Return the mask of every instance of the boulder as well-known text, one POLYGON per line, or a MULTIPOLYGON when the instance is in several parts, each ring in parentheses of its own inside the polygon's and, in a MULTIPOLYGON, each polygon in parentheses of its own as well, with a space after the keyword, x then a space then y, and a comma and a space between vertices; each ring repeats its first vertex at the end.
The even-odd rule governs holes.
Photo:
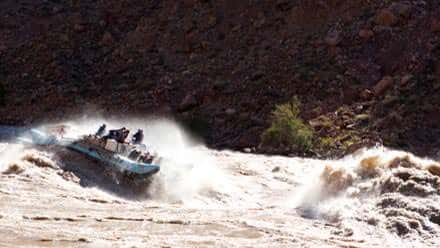
POLYGON ((228 115, 232 115, 236 114, 237 111, 236 110, 232 108, 227 108, 229 109, 226 109, 225 113, 228 115))
POLYGON ((385 76, 374 86, 373 91, 374 95, 377 96, 383 95, 393 84, 394 82, 393 78, 389 76, 385 76))
POLYGON ((370 115, 366 114, 360 114, 358 115, 357 115, 353 118, 357 121, 362 121, 360 122, 364 121, 368 121, 370 119, 370 115))
POLYGON ((440 19, 433 19, 431 22, 431 32, 440 32, 440 19))
POLYGON ((413 77, 414 76, 410 74, 406 74, 408 75, 403 76, 400 81, 400 85, 403 86, 407 84, 408 84, 408 83, 413 77))
POLYGON ((340 43, 341 39, 340 32, 336 31, 329 31, 326 36, 325 39, 326 44, 330 46, 336 46, 340 43))
POLYGON ((402 17, 407 18, 409 17, 411 13, 411 9, 412 9, 410 4, 404 3, 400 3, 396 2, 398 3, 393 3, 389 8, 390 11, 397 15, 402 17))
POLYGON ((363 90, 360 94, 360 98, 363 100, 367 101, 372 99, 374 95, 374 93, 368 89, 363 90))
POLYGON ((377 25, 388 26, 393 26, 397 24, 398 22, 398 17, 391 11, 387 9, 381 9, 376 15, 374 21, 377 25))
POLYGON ((107 46, 111 46, 114 42, 113 36, 112 36, 110 32, 105 32, 101 40, 101 44, 107 46))
POLYGON ((85 26, 82 24, 76 23, 78 24, 73 25, 75 26, 73 27, 76 32, 81 32, 85 31, 85 26))
POLYGON ((197 98, 196 100, 195 94, 191 93, 188 93, 183 99, 179 105, 178 109, 181 111, 186 111, 198 105, 197 98))
POLYGON ((361 29, 359 32, 359 36, 364 39, 369 39, 374 36, 374 32, 372 30, 368 29, 361 29))
POLYGON ((435 66, 435 77, 438 79, 436 80, 440 80, 440 61, 436 63, 435 66))

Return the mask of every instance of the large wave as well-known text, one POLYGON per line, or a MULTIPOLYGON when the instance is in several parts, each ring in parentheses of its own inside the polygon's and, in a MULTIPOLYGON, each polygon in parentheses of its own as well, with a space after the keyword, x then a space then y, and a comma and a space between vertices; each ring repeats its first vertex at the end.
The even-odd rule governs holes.
POLYGON ((436 237, 440 231, 440 207, 438 203, 440 199, 440 164, 434 160, 418 158, 409 153, 389 150, 382 147, 371 149, 363 149, 352 155, 338 161, 321 161, 322 165, 318 167, 309 174, 309 181, 298 192, 293 203, 303 215, 314 218, 323 218, 331 222, 340 223, 354 229, 359 228, 359 222, 371 227, 387 230, 401 237, 416 237, 422 239, 431 239, 436 237))

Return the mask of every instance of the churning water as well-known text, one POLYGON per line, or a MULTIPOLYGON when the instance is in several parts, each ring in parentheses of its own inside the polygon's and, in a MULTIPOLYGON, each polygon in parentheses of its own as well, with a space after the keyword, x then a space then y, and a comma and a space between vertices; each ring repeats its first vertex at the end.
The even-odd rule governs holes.
MULTIPOLYGON (((57 148, 46 148, 7 143, 0 143, 0 247, 110 247, 303 247, 440 247, 440 165, 435 161, 416 157, 406 152, 394 151, 381 147, 361 150, 340 160, 319 160, 245 154, 235 152, 210 150, 194 141, 173 122, 164 120, 131 119, 122 121, 105 119, 110 128, 124 126, 133 130, 144 128, 145 142, 160 155, 161 170, 148 187, 133 194, 119 186, 100 170, 100 166, 76 153, 57 148)), ((67 127, 66 137, 94 132, 104 120, 81 119, 64 123, 67 127)))

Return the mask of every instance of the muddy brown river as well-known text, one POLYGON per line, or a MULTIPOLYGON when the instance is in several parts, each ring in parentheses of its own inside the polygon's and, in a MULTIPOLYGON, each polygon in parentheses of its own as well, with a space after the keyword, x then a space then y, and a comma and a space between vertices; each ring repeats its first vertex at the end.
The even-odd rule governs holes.
MULTIPOLYGON (((161 172, 153 177, 150 186, 134 189, 120 184, 98 164, 76 153, 58 148, 29 146, 13 143, 0 143, 0 247, 440 247, 440 165, 436 161, 419 158, 405 152, 389 150, 382 147, 359 151, 340 160, 321 160, 257 155, 207 149, 191 139, 172 122, 133 120, 123 124, 132 128, 143 126, 147 140, 161 156, 161 172)), ((72 127, 71 135, 92 132, 103 120, 84 120, 69 123, 72 127)), ((115 126, 122 123, 109 121, 115 126)))

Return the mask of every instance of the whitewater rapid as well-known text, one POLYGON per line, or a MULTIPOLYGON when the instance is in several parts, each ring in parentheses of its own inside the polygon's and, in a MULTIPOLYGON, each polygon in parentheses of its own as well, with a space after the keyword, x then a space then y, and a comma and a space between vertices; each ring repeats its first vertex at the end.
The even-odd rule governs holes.
MULTIPOLYGON (((340 160, 322 160, 269 156, 210 150, 189 137, 175 123, 165 120, 130 119, 123 122, 116 120, 105 120, 112 127, 125 126, 132 129, 144 128, 146 143, 162 156, 160 173, 155 176, 150 186, 133 194, 129 189, 121 189, 101 172, 96 164, 74 153, 60 149, 46 149, 10 143, 0 143, 0 247, 263 247, 440 247, 440 166, 438 162, 417 157, 405 152, 389 150, 382 147, 361 150, 340 160)), ((72 136, 94 132, 104 119, 83 119, 65 122, 69 128, 66 134, 72 136)))

